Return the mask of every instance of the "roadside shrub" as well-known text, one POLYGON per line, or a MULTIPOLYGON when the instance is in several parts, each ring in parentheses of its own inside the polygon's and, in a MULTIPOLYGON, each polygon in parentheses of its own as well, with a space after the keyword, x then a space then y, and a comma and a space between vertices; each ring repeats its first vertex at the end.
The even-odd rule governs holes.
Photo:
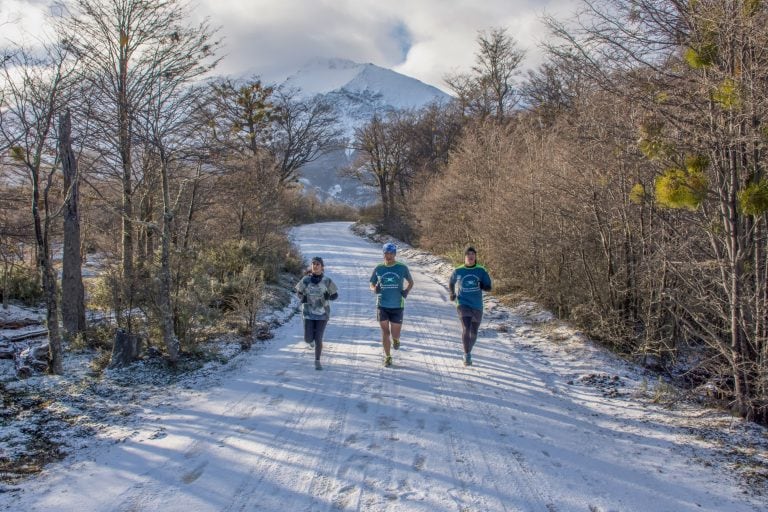
POLYGON ((101 376, 104 372, 104 370, 108 367, 111 360, 111 350, 98 348, 96 354, 90 362, 89 367, 92 373, 96 376, 101 376))
POLYGON ((236 291, 230 297, 227 305, 240 327, 240 334, 249 335, 253 333, 256 323, 258 314, 264 303, 264 275, 263 271, 249 266, 240 275, 237 281, 236 291))
POLYGON ((286 201, 285 209, 288 219, 292 225, 296 225, 330 221, 356 221, 359 215, 358 210, 353 206, 332 200, 321 200, 313 194, 307 195, 297 194, 290 201, 286 201))
POLYGON ((87 328, 85 339, 79 338, 70 346, 75 350, 95 349, 105 351, 110 354, 114 343, 115 331, 115 327, 107 322, 101 322, 97 323, 90 323, 87 328))
POLYGON ((9 269, 9 274, 6 281, 7 285, 6 289, 1 278, 0 281, 0 297, 5 297, 6 293, 9 299, 16 300, 28 306, 33 306, 39 303, 43 297, 43 292, 38 273, 32 268, 21 266, 14 266, 9 269))
POLYGON ((277 282, 280 272, 286 272, 295 273, 300 271, 303 266, 302 258, 284 234, 269 234, 259 243, 243 240, 225 242, 218 246, 201 252, 192 271, 194 275, 207 276, 213 289, 217 290, 219 294, 226 295, 237 290, 239 277, 247 268, 263 271, 264 280, 271 283, 277 282))
POLYGON ((268 283, 278 283, 280 274, 287 273, 296 275, 302 272, 304 265, 302 256, 283 233, 268 234, 261 242, 243 240, 226 242, 200 252, 194 262, 178 280, 184 284, 175 298, 176 333, 183 345, 189 347, 199 343, 204 337, 205 328, 225 319, 233 320, 233 325, 243 334, 252 332, 258 314, 264 303, 264 286, 268 283))
POLYGON ((97 310, 106 316, 111 316, 115 314, 119 303, 119 294, 121 279, 119 275, 119 270, 115 268, 107 268, 103 274, 93 279, 86 281, 86 295, 88 304, 88 308, 97 310))
POLYGON ((382 212, 382 206, 379 202, 375 204, 371 205, 360 208, 359 213, 359 217, 358 222, 362 224, 367 224, 380 225, 382 220, 383 213, 382 212))
POLYGON ((283 271, 289 274, 295 275, 299 275, 304 271, 305 267, 302 255, 296 247, 290 244, 284 256, 283 263, 283 271))

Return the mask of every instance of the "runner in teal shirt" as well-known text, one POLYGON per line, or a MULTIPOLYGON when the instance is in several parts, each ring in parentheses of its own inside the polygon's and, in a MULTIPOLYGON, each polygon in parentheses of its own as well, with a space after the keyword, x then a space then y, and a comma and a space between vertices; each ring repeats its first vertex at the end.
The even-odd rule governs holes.
POLYGON ((477 263, 477 256, 475 248, 470 246, 465 249, 465 260, 464 265, 457 267, 452 274, 449 281, 450 300, 456 304, 458 314, 462 324, 463 361, 466 367, 472 365, 471 353, 476 341, 483 313, 483 291, 491 291, 492 283, 490 276, 485 268, 477 263))
POLYGON ((384 366, 392 366, 391 347, 398 351, 400 345, 400 336, 402 325, 405 300, 414 283, 408 267, 404 264, 396 261, 395 258, 397 249, 395 243, 388 243, 383 246, 384 262, 375 268, 370 279, 370 288, 377 296, 377 316, 382 332, 382 344, 384 352, 384 366))

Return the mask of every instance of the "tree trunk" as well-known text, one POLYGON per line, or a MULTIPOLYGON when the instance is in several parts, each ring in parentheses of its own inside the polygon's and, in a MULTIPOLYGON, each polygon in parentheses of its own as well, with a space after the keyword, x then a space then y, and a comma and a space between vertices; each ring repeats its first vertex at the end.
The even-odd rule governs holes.
POLYGON ((179 356, 179 341, 174 331, 173 312, 171 298, 172 282, 170 258, 171 232, 171 227, 173 216, 171 205, 168 175, 168 164, 161 151, 161 164, 163 200, 163 223, 161 245, 160 292, 159 303, 161 314, 161 324, 165 345, 171 362, 175 363, 179 356))
POLYGON ((127 34, 121 34, 119 62, 118 93, 118 140, 122 170, 122 268, 123 288, 121 296, 121 302, 116 311, 118 326, 122 323, 124 309, 128 309, 127 330, 131 332, 131 314, 134 280, 133 255, 134 248, 133 237, 133 205, 131 145, 131 128, 130 105, 128 97, 128 71, 127 34))
POLYGON ((391 213, 389 199, 389 195, 387 187, 386 178, 382 177, 379 177, 379 190, 382 203, 382 213, 384 221, 385 230, 389 232, 390 228, 390 221, 391 213))
POLYGON ((70 112, 66 111, 59 120, 59 150, 64 178, 65 199, 64 214, 63 268, 62 273, 62 321, 66 336, 70 339, 85 335, 86 326, 84 296, 84 288, 82 278, 81 240, 79 210, 79 179, 76 159, 71 146, 71 119, 70 112))
POLYGON ((2 307, 7 310, 9 307, 8 301, 9 293, 9 277, 10 272, 8 263, 7 258, 4 258, 3 273, 3 288, 2 307))
POLYGON ((188 210, 187 211, 186 224, 181 246, 185 252, 188 247, 195 208, 195 203, 196 199, 202 172, 202 165, 198 163, 196 177, 193 181, 188 210))
MULTIPOLYGON (((50 221, 47 215, 44 224, 41 217, 39 205, 43 204, 47 213, 47 197, 41 202, 39 174, 39 167, 33 165, 32 172, 32 211, 36 245, 36 268, 41 278, 47 312, 47 326, 49 338, 49 352, 50 372, 56 374, 63 374, 62 350, 58 316, 58 302, 56 286, 56 278, 51 259, 48 235, 50 221)), ((34 160, 39 163, 39 157, 34 160)))
MULTIPOLYGON (((42 282, 47 312, 46 317, 49 341, 49 354, 50 372, 59 375, 63 374, 63 361, 62 344, 59 325, 58 312, 58 301, 55 271, 52 264, 48 247, 42 247, 38 250, 44 256, 39 260, 42 276, 42 282)), ((38 244, 42 243, 42 239, 38 239, 38 244)))
MULTIPOLYGON (((154 255, 155 247, 155 230, 150 228, 142 227, 141 229, 144 239, 139 243, 141 254, 141 263, 144 267, 151 262, 154 255)), ((154 207, 154 191, 148 191, 142 202, 141 211, 141 217, 142 221, 145 225, 149 225, 153 223, 154 207)))
POLYGON ((243 240, 245 236, 246 226, 245 228, 246 222, 246 214, 247 212, 246 207, 243 203, 238 210, 238 240, 243 240))
MULTIPOLYGON (((195 204, 197 197, 202 170, 202 165, 198 164, 195 178, 193 181, 188 208, 187 207, 186 223, 180 245, 182 253, 186 253, 189 245, 189 241, 192 230, 191 228, 195 211, 195 204)), ((181 276, 182 258, 177 258, 175 275, 173 276, 173 280, 175 288, 174 292, 174 297, 178 298, 181 276)), ((178 317, 177 312, 177 306, 174 310, 174 317, 178 317)))
POLYGON ((109 367, 114 368, 124 367, 135 361, 138 357, 141 350, 141 340, 137 335, 128 333, 122 329, 118 329, 115 336, 109 367))

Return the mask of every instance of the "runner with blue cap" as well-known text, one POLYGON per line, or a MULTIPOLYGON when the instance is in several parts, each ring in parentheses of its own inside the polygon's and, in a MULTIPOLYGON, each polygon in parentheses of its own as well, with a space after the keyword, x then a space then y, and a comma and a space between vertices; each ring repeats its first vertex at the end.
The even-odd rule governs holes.
POLYGON ((378 265, 374 270, 370 279, 370 288, 377 296, 377 320, 379 321, 382 333, 382 343, 384 354, 384 365, 388 367, 392 365, 392 359, 390 348, 400 349, 400 338, 405 304, 405 300, 414 284, 410 271, 406 265, 395 260, 397 247, 392 241, 384 244, 382 248, 384 259, 384 263, 378 265))

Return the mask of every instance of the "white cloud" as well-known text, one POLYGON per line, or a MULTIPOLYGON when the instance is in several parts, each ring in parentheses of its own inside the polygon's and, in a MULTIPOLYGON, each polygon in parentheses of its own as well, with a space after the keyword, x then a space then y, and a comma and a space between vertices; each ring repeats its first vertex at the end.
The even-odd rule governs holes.
POLYGON ((38 46, 46 31, 45 27, 49 26, 48 19, 50 0, 0 0, 0 49, 4 48, 11 44, 21 44, 27 46, 38 46))
MULTIPOLYGON (((478 31, 494 27, 504 27, 528 53, 524 66, 537 66, 542 59, 538 45, 545 32, 538 17, 546 10, 551 13, 566 13, 578 0, 230 0, 197 0, 193 16, 198 21, 207 16, 225 40, 225 56, 218 70, 220 74, 258 75, 268 81, 280 80, 314 57, 337 57, 389 67, 433 85, 444 87, 442 79, 447 73, 466 71, 473 65, 478 31)), ((9 20, 16 14, 22 22, 9 31, 8 25, 1 27, 5 38, 10 32, 20 36, 22 28, 33 33, 42 25, 50 0, 0 0, 0 20, 9 20)))
POLYGON ((244 9, 245 2, 204 0, 199 12, 207 12, 216 24, 221 24, 227 39, 227 57, 222 64, 221 73, 236 73, 246 70, 270 80, 277 80, 295 70, 313 57, 336 57, 388 67, 443 88, 442 78, 448 73, 468 70, 474 61, 478 31, 503 26, 527 52, 526 66, 537 66, 543 59, 538 45, 545 32, 539 16, 546 10, 555 13, 568 11, 577 0, 413 0, 297 0, 248 2, 253 6, 244 9))

